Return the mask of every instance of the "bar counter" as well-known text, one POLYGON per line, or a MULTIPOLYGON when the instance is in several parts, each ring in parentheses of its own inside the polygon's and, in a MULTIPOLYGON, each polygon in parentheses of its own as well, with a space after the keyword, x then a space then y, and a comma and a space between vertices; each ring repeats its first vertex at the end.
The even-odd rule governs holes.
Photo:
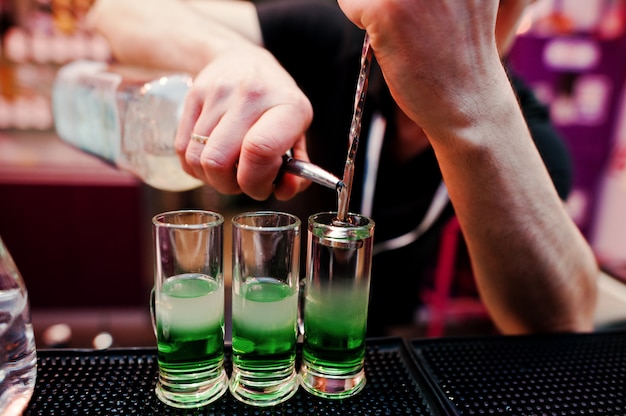
MULTIPOLYGON (((588 415, 626 415, 626 331, 609 331, 584 334, 552 334, 548 335, 421 339, 384 338, 368 339, 366 362, 367 383, 365 389, 353 398, 337 401, 317 398, 300 389, 292 399, 273 408, 254 408, 236 401, 228 392, 216 402, 203 408, 184 411, 165 406, 153 395, 158 369, 155 348, 95 350, 38 350, 38 377, 34 395, 24 415, 311 415, 588 415)), ((230 373, 230 349, 228 345, 226 367, 230 373)))

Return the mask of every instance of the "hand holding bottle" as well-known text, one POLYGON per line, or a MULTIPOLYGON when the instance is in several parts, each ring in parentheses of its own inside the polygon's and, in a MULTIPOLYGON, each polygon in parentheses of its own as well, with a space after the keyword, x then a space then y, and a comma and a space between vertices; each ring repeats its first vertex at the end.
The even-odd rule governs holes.
POLYGON ((287 175, 275 186, 283 155, 292 148, 294 158, 308 161, 304 134, 312 118, 311 104, 291 77, 267 51, 252 45, 232 51, 222 51, 196 77, 187 98, 176 138, 176 147, 186 171, 207 183, 221 193, 232 194, 243 192, 255 199, 264 200, 273 193, 279 199, 289 199, 311 183, 299 177, 287 175), (190 139, 192 134, 204 136, 204 144, 190 139))
POLYGON ((306 179, 286 174, 278 184, 274 184, 286 150, 293 149, 293 158, 308 161, 303 136, 312 118, 311 104, 284 68, 261 46, 263 42, 256 9, 251 2, 181 2, 173 0, 128 1, 124 0, 96 1, 88 19, 89 27, 103 35, 110 43, 114 57, 127 64, 145 66, 193 74, 194 84, 186 102, 177 134, 176 148, 185 171, 212 186, 221 193, 232 194, 244 192, 257 199, 265 199, 273 192, 278 199, 289 199, 310 184, 306 179), (204 145, 189 140, 192 133, 207 137, 204 145))

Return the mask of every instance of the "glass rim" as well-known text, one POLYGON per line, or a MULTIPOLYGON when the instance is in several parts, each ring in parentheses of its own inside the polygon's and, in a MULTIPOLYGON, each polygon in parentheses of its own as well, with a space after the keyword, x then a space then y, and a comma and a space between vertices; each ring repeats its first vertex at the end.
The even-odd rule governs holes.
POLYGON ((301 224, 301 220, 296 216, 287 212, 266 210, 259 211, 249 211, 238 214, 233 217, 231 221, 233 226, 239 229, 253 231, 274 232, 295 229, 299 228, 301 224), (290 222, 288 224, 276 225, 256 225, 240 222, 244 219, 269 217, 273 217, 271 216, 284 218, 288 218, 290 222))
POLYGON ((367 216, 354 213, 347 213, 350 218, 358 218, 360 222, 357 224, 352 224, 345 226, 341 226, 332 224, 332 220, 337 216, 337 211, 330 211, 313 214, 308 218, 308 229, 317 237, 329 241, 333 240, 336 241, 347 240, 351 241, 362 240, 373 236, 375 225, 374 220, 367 216))
POLYGON ((367 229, 374 228, 375 224, 374 220, 367 216, 361 214, 349 212, 347 215, 352 218, 357 218, 363 222, 358 224, 348 223, 348 226, 341 226, 329 223, 318 221, 318 219, 329 219, 331 220, 337 217, 337 211, 330 211, 326 212, 321 212, 313 214, 309 216, 308 221, 309 225, 314 225, 326 227, 330 228, 345 229, 367 229))
POLYGON ((184 229, 207 229, 219 226, 224 223, 224 218, 222 214, 213 211, 194 209, 188 209, 186 210, 176 210, 163 212, 155 215, 152 219, 153 225, 158 227, 184 229), (199 220, 198 222, 190 223, 171 222, 166 220, 168 218, 181 218, 189 215, 196 215, 202 217, 210 217, 212 220, 199 220))

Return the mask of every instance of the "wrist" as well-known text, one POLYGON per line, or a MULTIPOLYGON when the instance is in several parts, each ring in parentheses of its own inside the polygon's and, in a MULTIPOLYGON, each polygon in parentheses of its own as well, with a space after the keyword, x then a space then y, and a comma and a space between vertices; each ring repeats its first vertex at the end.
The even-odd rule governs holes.
MULTIPOLYGON (((425 103, 423 112, 416 115, 419 124, 425 131, 431 140, 442 140, 457 136, 454 131, 481 131, 493 129, 499 130, 513 123, 518 129, 521 123, 525 125, 518 102, 507 75, 503 68, 496 71, 486 72, 465 83, 452 83, 433 92, 430 103, 425 103)), ((482 135, 471 139, 481 141, 490 138, 482 135)))

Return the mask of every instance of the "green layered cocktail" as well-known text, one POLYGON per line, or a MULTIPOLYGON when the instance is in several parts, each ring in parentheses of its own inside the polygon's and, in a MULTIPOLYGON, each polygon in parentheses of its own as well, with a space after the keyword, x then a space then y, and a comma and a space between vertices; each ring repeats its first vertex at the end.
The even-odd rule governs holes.
POLYGON ((233 220, 232 330, 233 371, 229 384, 230 391, 237 400, 256 406, 272 406, 287 400, 297 392, 298 380, 295 368, 297 333, 299 267, 299 219, 291 214, 268 211, 258 211, 238 215, 233 220))
POLYGON ((230 384, 235 386, 233 394, 248 402, 257 402, 269 405, 273 400, 282 401, 285 395, 291 396, 295 389, 297 382, 295 371, 295 363, 297 332, 296 326, 297 308, 297 291, 282 282, 266 278, 264 279, 249 279, 240 289, 239 293, 233 293, 233 324, 232 333, 233 365, 236 371, 230 384))
POLYGON ((338 222, 335 213, 321 213, 309 217, 307 267, 303 312, 304 318, 304 337, 302 365, 300 371, 301 384, 308 391, 318 396, 330 398, 342 398, 351 396, 362 390, 365 384, 364 359, 371 266, 374 223, 370 218, 353 214, 349 215, 348 221, 338 222))
POLYGON ((345 282, 324 288, 314 287, 307 291, 305 302, 305 308, 304 322, 306 335, 303 352, 304 358, 312 368, 326 369, 330 373, 343 374, 361 370, 365 354, 365 340, 369 289, 369 285, 348 283, 345 282))
POLYGON ((182 398, 176 400, 185 400, 182 395, 190 389, 195 391, 195 397, 188 397, 193 402, 204 396, 215 396, 215 389, 225 391, 225 374, 223 369, 224 349, 224 295, 223 286, 209 276, 201 274, 188 273, 171 277, 166 280, 155 303, 158 356, 161 389, 157 389, 157 394, 165 402, 171 401, 171 396, 180 393, 182 398))
POLYGON ((232 342, 234 363, 241 369, 267 370, 272 371, 276 369, 293 369, 293 360, 295 356, 296 335, 297 299, 296 290, 281 282, 270 278, 248 280, 240 289, 240 293, 233 294, 233 338, 232 342))

